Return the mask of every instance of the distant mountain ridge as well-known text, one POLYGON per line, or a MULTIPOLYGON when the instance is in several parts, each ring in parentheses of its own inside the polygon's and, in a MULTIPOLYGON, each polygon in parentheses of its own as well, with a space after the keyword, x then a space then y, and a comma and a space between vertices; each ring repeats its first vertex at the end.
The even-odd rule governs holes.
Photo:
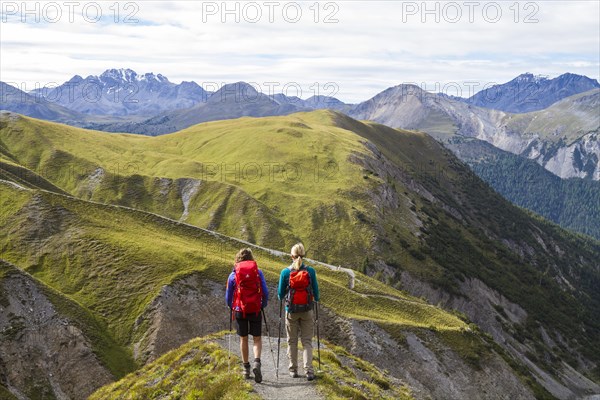
MULTIPOLYGON (((208 101, 209 97, 215 93, 223 94, 231 91, 234 84, 242 85, 243 97, 236 100, 242 102, 262 101, 256 95, 256 89, 244 82, 229 84, 223 83, 216 92, 209 92, 193 81, 184 81, 179 84, 173 84, 165 75, 150 73, 139 74, 131 69, 108 69, 98 76, 90 75, 86 78, 76 75, 58 87, 34 89, 30 94, 78 112, 89 115, 114 116, 125 116, 132 115, 152 118, 171 111, 182 111, 208 101)), ((294 112, 303 110, 327 108, 342 110, 350 107, 336 98, 325 96, 314 96, 305 100, 295 97, 289 97, 281 93, 268 96, 276 103, 293 107, 294 112)), ((283 107, 280 114, 268 114, 271 115, 282 115, 288 112, 288 107, 283 107)), ((234 119, 245 114, 242 113, 234 115, 234 119)), ((223 114, 228 115, 227 110, 223 114)))
POLYGON ((75 124, 85 117, 77 112, 29 94, 15 87, 0 81, 0 110, 6 110, 45 120, 65 122, 75 124))
POLYGON ((463 100, 468 104, 486 108, 490 108, 512 113, 522 113, 541 110, 546 108, 558 101, 570 96, 600 87, 600 83, 596 80, 583 76, 570 73, 566 73, 552 79, 530 73, 526 73, 518 76, 507 83, 496 85, 480 91, 468 99, 463 100))
POLYGON ((346 104, 335 98, 324 96, 313 96, 305 100, 295 97, 289 97, 283 94, 268 95, 258 91, 251 84, 244 82, 235 82, 237 83, 226 84, 213 93, 210 93, 206 101, 189 108, 165 112, 140 122, 108 123, 88 124, 86 128, 94 129, 112 132, 121 132, 134 133, 154 136, 169 133, 186 128, 199 123, 217 120, 233 119, 245 116, 255 117, 288 115, 297 112, 328 108, 341 111, 347 111, 351 106, 346 104))
MULTIPOLYGON (((223 84, 216 92, 209 92, 193 81, 174 84, 164 75, 151 73, 140 74, 130 69, 108 69, 98 76, 92 75, 84 78, 78 74, 60 86, 50 89, 35 89, 31 94, 83 114, 92 116, 137 117, 134 125, 129 122, 113 125, 109 118, 98 118, 94 125, 78 124, 102 130, 156 135, 187 127, 191 124, 218 118, 236 118, 242 116, 284 115, 292 112, 327 108, 343 112, 356 118, 361 115, 370 116, 364 105, 372 100, 355 105, 345 103, 333 97, 317 95, 304 99, 279 93, 261 96, 256 96, 256 90, 248 83, 223 84), (191 118, 194 108, 207 101, 213 94, 218 93, 221 97, 236 84, 241 86, 240 91, 248 91, 252 96, 237 96, 238 107, 231 107, 231 102, 225 101, 217 104, 225 110, 202 110, 202 117, 191 118), (265 96, 269 98, 270 102, 264 101, 265 96), (140 122, 140 116, 147 118, 140 122)), ((525 73, 506 83, 484 89, 468 99, 440 94, 427 96, 435 101, 442 99, 484 108, 516 113, 541 110, 567 97, 600 87, 599 81, 569 72, 552 79, 542 76, 525 73)), ((397 86, 416 93, 428 93, 415 86, 404 84, 397 86)), ((457 113, 468 114, 467 109, 453 105, 457 113)), ((389 94, 390 88, 377 95, 373 99, 385 93, 389 94)), ((391 125, 411 129, 410 125, 391 125)), ((379 116, 379 111, 376 120, 381 123, 384 118, 379 116)), ((21 112, 16 109, 6 108, 10 111, 21 112)))
POLYGON ((87 128, 113 132, 123 132, 143 134, 154 136, 168 133, 183 129, 202 122, 239 118, 243 116, 259 117, 268 116, 285 115, 300 111, 308 111, 309 109, 303 106, 301 101, 275 101, 273 97, 259 92, 250 84, 243 82, 237 82, 230 84, 226 84, 208 97, 207 101, 189 108, 162 113, 141 122, 108 124, 90 124, 87 128))
POLYGON ((477 138, 486 141, 503 150, 535 160, 549 171, 562 178, 578 177, 596 180, 600 180, 600 145, 598 134, 600 127, 600 89, 593 89, 561 100, 544 110, 521 114, 512 114, 497 110, 474 106, 447 96, 427 92, 415 85, 399 85, 387 89, 370 99, 355 106, 348 113, 352 118, 371 120, 396 128, 419 130, 427 133, 444 142, 458 136, 477 138))
POLYGON ((91 75, 85 78, 77 75, 58 87, 50 89, 39 89, 33 92, 47 100, 84 114, 121 116, 132 115, 145 115, 150 116, 165 111, 190 107, 206 100, 209 94, 200 86, 194 82, 183 82, 177 85, 171 82, 164 75, 151 73, 139 74, 130 69, 110 69, 97 76, 91 75))
MULTIPOLYGON (((27 115, 97 130, 143 134, 153 136, 177 131, 201 122, 250 116, 255 117, 285 115, 296 112, 327 108, 343 112, 353 118, 372 120, 392 127, 424 131, 443 141, 457 135, 485 140, 501 149, 535 160, 551 172, 562 178, 575 177, 600 180, 600 145, 597 138, 600 110, 599 82, 584 76, 568 73, 552 79, 525 73, 502 85, 495 86, 466 99, 428 92, 414 85, 403 84, 388 88, 367 101, 354 105, 326 96, 313 96, 306 100, 280 93, 267 95, 245 82, 226 84, 213 93, 206 91, 194 82, 171 83, 164 75, 149 73, 139 75, 131 69, 110 69, 98 76, 89 76, 85 79, 78 75, 59 87, 46 92, 39 90, 34 92, 40 102, 34 107, 21 104, 1 104, 2 108, 27 115), (488 107, 514 104, 514 109, 523 110, 523 98, 530 98, 533 92, 538 98, 536 107, 552 103, 547 109, 525 113, 514 114, 488 107), (85 88, 100 93, 98 100, 90 101, 85 88), (494 105, 487 101, 494 93, 494 105), (129 103, 128 98, 137 100, 129 103)), ((531 109, 531 101, 525 105, 531 109)))
POLYGON ((466 99, 427 92, 414 85, 403 84, 386 89, 369 100, 352 106, 329 96, 314 96, 306 100, 280 93, 267 95, 245 82, 225 84, 214 93, 207 92, 194 82, 171 83, 163 74, 139 74, 129 69, 110 69, 98 76, 89 76, 84 79, 77 75, 60 87, 45 93, 38 91, 33 93, 44 102, 45 112, 40 112, 21 105, 9 104, 1 108, 27 115, 97 130, 143 134, 154 136, 177 131, 201 122, 250 116, 255 117, 285 115, 295 112, 326 108, 343 112, 354 118, 371 120, 397 128, 421 130, 443 141, 457 135, 476 138, 487 141, 500 149, 535 160, 551 172, 562 178, 575 177, 600 180, 600 146, 598 139, 600 107, 598 81, 584 76, 568 73, 553 79, 525 73, 504 84, 495 86, 466 99), (549 107, 536 111, 514 114, 491 107, 521 110, 531 108, 533 103, 529 101, 533 95, 537 96, 534 109, 552 103, 549 107), (101 94, 98 101, 89 101, 83 94, 86 87, 101 94), (60 112, 49 112, 47 108, 60 105, 65 103, 60 112), (69 108, 77 113, 65 118, 69 108), (493 94, 494 104, 488 101, 493 94), (137 102, 128 102, 129 97, 137 102), (57 100, 56 104, 46 100, 57 100))

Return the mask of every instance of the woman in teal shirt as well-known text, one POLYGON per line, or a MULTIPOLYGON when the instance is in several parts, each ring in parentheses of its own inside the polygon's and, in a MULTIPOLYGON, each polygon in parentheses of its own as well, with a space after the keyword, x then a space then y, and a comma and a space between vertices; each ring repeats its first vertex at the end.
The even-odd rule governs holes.
POLYGON ((286 328, 288 348, 287 352, 289 360, 289 372, 291 377, 298 378, 298 338, 300 337, 303 347, 303 365, 307 380, 312 381, 315 377, 312 365, 312 341, 314 325, 313 310, 314 302, 318 302, 320 298, 317 277, 314 268, 304 264, 303 259, 306 253, 302 242, 292 246, 291 253, 293 264, 281 271, 278 289, 278 297, 281 301, 286 299, 286 328))

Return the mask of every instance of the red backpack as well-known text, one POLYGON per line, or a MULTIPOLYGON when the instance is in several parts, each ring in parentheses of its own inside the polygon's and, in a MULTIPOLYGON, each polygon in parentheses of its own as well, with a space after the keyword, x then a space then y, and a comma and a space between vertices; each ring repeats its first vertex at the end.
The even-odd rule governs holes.
POLYGON ((313 295, 311 282, 309 273, 304 264, 299 270, 295 270, 292 268, 290 272, 289 283, 289 289, 286 300, 286 304, 288 307, 288 312, 290 313, 305 312, 313 309, 313 295))
POLYGON ((262 297, 261 282, 258 267, 255 261, 243 261, 235 265, 234 269, 236 286, 234 294, 233 306, 235 310, 237 306, 243 314, 243 318, 245 318, 247 314, 255 314, 260 312, 262 304, 262 297))

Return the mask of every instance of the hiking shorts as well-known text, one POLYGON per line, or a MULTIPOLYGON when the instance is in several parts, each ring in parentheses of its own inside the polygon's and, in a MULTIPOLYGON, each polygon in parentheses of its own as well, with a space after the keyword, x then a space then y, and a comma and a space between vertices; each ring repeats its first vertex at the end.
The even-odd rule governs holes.
POLYGON ((237 324, 237 334, 242 337, 248 336, 248 334, 255 336, 261 336, 262 321, 261 320, 261 313, 253 314, 246 314, 246 318, 243 318, 243 313, 235 311, 235 316, 237 324))

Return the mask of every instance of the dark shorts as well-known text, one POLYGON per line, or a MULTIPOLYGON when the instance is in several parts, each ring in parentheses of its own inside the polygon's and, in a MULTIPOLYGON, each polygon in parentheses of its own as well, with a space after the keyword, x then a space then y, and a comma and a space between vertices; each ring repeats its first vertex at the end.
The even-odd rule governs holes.
POLYGON ((243 314, 240 312, 236 312, 235 316, 237 323, 237 335, 244 337, 249 335, 256 336, 261 336, 261 331, 262 323, 261 316, 260 312, 256 314, 246 314, 245 318, 243 318, 243 314))

